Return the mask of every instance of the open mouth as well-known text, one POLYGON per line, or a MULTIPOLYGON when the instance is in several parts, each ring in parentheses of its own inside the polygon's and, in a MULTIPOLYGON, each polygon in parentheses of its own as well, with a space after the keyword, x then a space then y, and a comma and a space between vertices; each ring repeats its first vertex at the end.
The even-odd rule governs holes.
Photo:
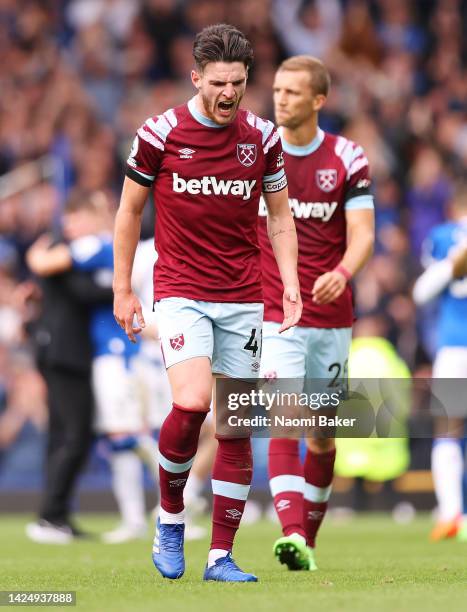
POLYGON ((226 114, 231 112, 231 111, 234 107, 234 101, 221 101, 218 103, 218 107, 222 114, 226 114))

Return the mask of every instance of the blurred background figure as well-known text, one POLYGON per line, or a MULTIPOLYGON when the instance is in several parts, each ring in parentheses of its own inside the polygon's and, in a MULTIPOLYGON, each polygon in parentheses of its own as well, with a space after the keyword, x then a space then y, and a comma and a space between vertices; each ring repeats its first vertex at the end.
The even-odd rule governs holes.
MULTIPOLYGON (((133 363, 139 351, 139 344, 132 344, 114 320, 112 304, 108 303, 95 305, 90 315, 88 334, 91 338, 93 351, 92 370, 92 387, 96 405, 95 432, 106 438, 110 448, 113 490, 121 516, 122 522, 118 528, 102 536, 106 543, 117 543, 145 536, 146 528, 144 490, 141 458, 147 463, 154 478, 157 471, 156 460, 157 446, 150 434, 149 425, 145 432, 139 383, 133 363)), ((40 239, 30 248, 28 260, 34 272, 46 277, 75 269, 87 274, 100 286, 110 291, 113 275, 112 233, 113 217, 108 201, 102 192, 78 190, 73 192, 65 208, 63 219, 63 233, 68 242, 50 248, 40 239)))
POLYGON ((26 257, 29 267, 40 279, 41 302, 39 319, 33 323, 33 336, 37 351, 37 364, 47 386, 48 419, 48 440, 46 454, 44 491, 38 522, 29 524, 26 531, 30 538, 37 542, 64 544, 84 534, 71 520, 71 504, 78 477, 88 456, 92 440, 92 426, 94 415, 94 403, 91 385, 91 363, 93 351, 90 332, 91 314, 96 304, 107 300, 107 304, 111 304, 111 293, 109 289, 97 285, 91 277, 78 270, 67 269, 47 270, 46 255, 64 247, 64 242, 56 242, 54 247, 52 235, 42 235, 27 252, 26 257))
POLYGON ((467 379, 467 331, 465 323, 467 315, 467 181, 457 185, 450 207, 449 221, 434 227, 425 241, 423 260, 426 270, 416 281, 413 293, 415 301, 420 307, 438 297, 439 311, 435 322, 437 329, 437 351, 433 367, 433 395, 437 402, 432 402, 431 408, 435 416, 435 438, 432 451, 431 465, 438 506, 438 522, 431 534, 431 540, 436 541, 457 535, 467 542, 467 516, 463 516, 463 484, 466 471, 463 442, 467 409, 462 391, 446 379, 467 379))

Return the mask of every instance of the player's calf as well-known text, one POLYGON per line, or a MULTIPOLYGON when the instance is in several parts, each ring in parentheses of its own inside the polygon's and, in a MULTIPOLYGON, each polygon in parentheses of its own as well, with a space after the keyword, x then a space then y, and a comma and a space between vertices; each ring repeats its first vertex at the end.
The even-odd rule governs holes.
POLYGON ((295 533, 305 537, 305 533, 303 525, 303 498, 304 484, 303 467, 300 461, 299 452, 299 440, 293 439, 271 439, 269 447, 268 466, 270 488, 276 511, 282 527, 283 535, 288 536, 295 533))
POLYGON ((183 548, 184 544, 185 519, 184 515, 183 492, 196 453, 201 426, 206 416, 208 409, 203 412, 192 411, 174 403, 173 408, 162 426, 159 442, 159 469, 161 500, 161 508, 156 526, 156 531, 152 554, 154 564, 163 577, 174 579, 180 578, 184 574, 185 565, 183 548))
POLYGON ((230 582, 245 582, 258 581, 254 575, 243 572, 235 563, 232 558, 231 552, 235 535, 238 529, 249 491, 252 475, 252 462, 251 443, 248 437, 238 439, 220 439, 213 471, 213 526, 211 547, 203 580, 212 580, 230 582))
POLYGON ((321 440, 307 439, 307 451, 304 464, 304 474, 305 480, 303 514, 303 524, 305 529, 308 547, 314 548, 317 534, 327 511, 329 497, 331 493, 336 451, 333 440, 321 440))

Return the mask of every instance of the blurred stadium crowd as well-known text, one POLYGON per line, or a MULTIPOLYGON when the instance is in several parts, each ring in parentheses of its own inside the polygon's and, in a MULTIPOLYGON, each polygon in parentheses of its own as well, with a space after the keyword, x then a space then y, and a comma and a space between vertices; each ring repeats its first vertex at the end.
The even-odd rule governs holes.
POLYGON ((136 128, 148 117, 187 100, 193 94, 189 78, 193 35, 207 24, 224 21, 235 24, 247 34, 253 44, 255 60, 243 106, 262 116, 272 116, 271 87, 276 66, 287 55, 306 53, 320 57, 329 66, 333 80, 330 97, 319 121, 323 129, 343 134, 363 145, 371 164, 377 217, 377 244, 375 256, 356 281, 358 328, 389 337, 414 373, 430 363, 433 347, 431 312, 418 317, 409 292, 418 272, 421 244, 431 227, 445 218, 454 181, 467 167, 467 2, 461 0, 217 0, 0 0, 0 301, 0 453, 9 446, 27 422, 43 429, 46 417, 44 384, 35 369, 23 323, 35 314, 24 308, 23 293, 33 291, 23 257, 27 248, 41 233, 58 223, 64 202, 73 185, 104 192, 116 208, 125 162, 136 128))

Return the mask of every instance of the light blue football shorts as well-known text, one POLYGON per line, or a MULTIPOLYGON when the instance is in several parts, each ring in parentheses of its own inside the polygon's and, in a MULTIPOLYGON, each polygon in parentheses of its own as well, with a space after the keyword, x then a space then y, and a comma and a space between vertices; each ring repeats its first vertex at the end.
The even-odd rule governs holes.
POLYGON ((280 323, 265 321, 263 325, 263 348, 261 362, 261 377, 270 373, 275 373, 275 377, 280 378, 294 379, 293 386, 302 389, 305 378, 309 387, 312 380, 329 380, 332 386, 339 386, 343 380, 347 378, 347 365, 352 333, 352 328, 325 328, 295 327, 279 335, 280 323))
POLYGON ((160 299, 155 306, 161 342, 166 368, 191 358, 205 356, 211 360, 213 373, 241 379, 255 378, 259 375, 262 343, 262 327, 264 307, 262 303, 224 303, 200 301, 176 297, 160 299))

